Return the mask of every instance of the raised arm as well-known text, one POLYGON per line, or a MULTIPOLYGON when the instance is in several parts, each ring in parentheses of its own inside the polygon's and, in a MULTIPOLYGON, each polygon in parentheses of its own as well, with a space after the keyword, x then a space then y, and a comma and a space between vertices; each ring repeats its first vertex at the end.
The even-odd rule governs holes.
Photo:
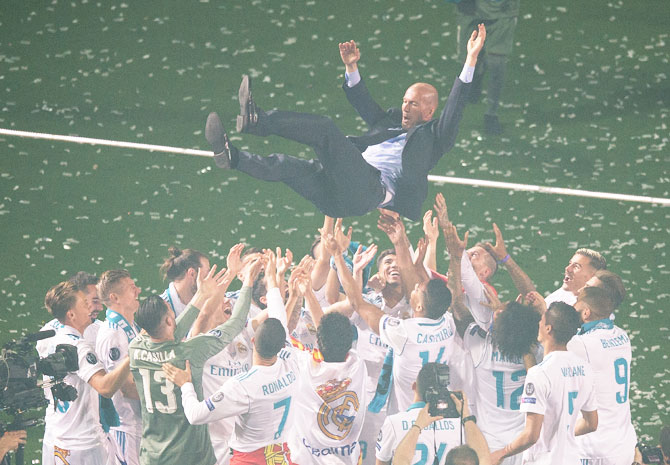
MULTIPOLYGON (((177 317, 174 335, 175 340, 180 341, 185 338, 196 319, 200 311, 205 308, 208 301, 215 293, 218 285, 222 283, 226 270, 225 268, 217 272, 217 266, 213 265, 210 269, 208 274, 204 276, 199 269, 197 279, 197 290, 193 297, 182 314, 177 317)), ((210 312, 215 310, 211 305, 205 310, 210 312)), ((209 319, 210 313, 203 318, 209 319)))
MULTIPOLYGON (((466 440, 466 444, 474 450, 478 457, 480 465, 488 465, 491 463, 490 450, 486 440, 481 431, 474 420, 472 421, 469 420, 462 424, 465 431, 466 440)), ((465 419, 470 418, 471 414, 467 397, 465 393, 461 392, 463 398, 462 402, 455 394, 451 393, 450 395, 455 404, 458 412, 462 410, 461 418, 465 419)))
MULTIPOLYGON (((311 280, 314 291, 320 290, 326 283, 326 282, 330 268, 330 254, 320 240, 314 251, 315 259, 315 263, 311 273, 311 280)), ((325 215, 322 230, 328 231, 332 231, 334 223, 334 219, 325 215)))
POLYGON ((394 247, 397 261, 401 276, 405 295, 408 296, 415 286, 428 280, 428 277, 421 261, 416 267, 410 252, 411 246, 405 230, 404 223, 398 214, 388 210, 380 209, 380 216, 378 222, 378 228, 386 233, 394 247))
POLYGON ((333 256, 338 269, 338 274, 343 287, 348 298, 352 306, 360 315, 368 325, 375 333, 379 334, 379 322, 384 313, 375 306, 365 301, 362 296, 362 289, 357 285, 342 256, 342 251, 339 247, 336 240, 329 234, 325 239, 325 243, 333 256))
POLYGON ((495 236, 495 245, 488 242, 483 244, 487 251, 495 258, 499 265, 503 265, 509 274, 520 294, 524 296, 532 292, 536 292, 536 287, 528 276, 515 261, 508 252, 501 232, 498 226, 494 222, 493 229, 495 236))
POLYGON ((433 218, 432 215, 432 210, 428 210, 424 215, 423 220, 423 227, 424 235, 427 245, 427 251, 423 262, 424 266, 431 270, 437 271, 437 243, 439 236, 439 230, 437 217, 433 218))
MULTIPOLYGON (((442 419, 443 417, 439 416, 431 417, 428 411, 430 404, 426 404, 420 411, 414 423, 409 429, 394 451, 392 463, 394 465, 408 465, 412 464, 414 454, 416 449, 416 445, 421 431, 434 422, 442 419)), ((378 458, 377 460, 378 464, 380 461, 378 458)))
POLYGON ((360 59, 360 52, 355 41, 351 40, 343 43, 339 43, 340 56, 345 66, 345 69, 348 74, 352 74, 358 70, 357 64, 360 59))

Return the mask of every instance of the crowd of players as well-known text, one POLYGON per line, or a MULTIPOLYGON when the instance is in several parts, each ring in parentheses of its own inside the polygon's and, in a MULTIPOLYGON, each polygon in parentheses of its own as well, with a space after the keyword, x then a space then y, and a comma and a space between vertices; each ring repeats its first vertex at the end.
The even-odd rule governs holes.
POLYGON ((38 352, 44 357, 63 343, 77 346, 79 369, 65 378, 79 392, 76 401, 54 399, 49 389, 42 464, 302 464, 474 463, 633 464, 636 439, 630 412, 631 343, 625 331, 614 324, 613 314, 627 294, 620 278, 606 268, 606 261, 596 250, 577 249, 566 267, 562 287, 544 299, 507 250, 500 229, 494 225, 495 242, 467 246, 468 232, 461 235, 449 220, 444 199, 440 193, 423 219, 424 236, 413 247, 397 214, 381 209, 378 225, 393 245, 382 252, 376 245, 356 243, 340 221, 327 217, 307 255, 294 262, 292 252, 234 245, 228 253, 225 268, 212 264, 203 252, 172 248, 161 270, 169 284, 164 293, 139 300, 140 288, 127 270, 107 270, 98 277, 83 271, 47 291, 44 305, 54 318, 42 329, 55 329, 57 336, 38 342, 38 352), (428 401, 440 397, 445 379, 438 374, 438 363, 449 366, 448 388, 463 395, 448 394, 458 417, 430 416, 428 401), (501 302, 489 280, 502 269, 509 273, 520 295, 515 301, 501 302), (440 232, 447 247, 448 262, 439 240, 440 232), (97 316, 106 307, 104 321, 97 316))

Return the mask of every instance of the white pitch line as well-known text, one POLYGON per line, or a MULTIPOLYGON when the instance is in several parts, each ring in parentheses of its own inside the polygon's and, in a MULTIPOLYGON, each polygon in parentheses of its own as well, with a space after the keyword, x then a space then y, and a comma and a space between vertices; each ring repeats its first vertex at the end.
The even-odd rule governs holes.
MULTIPOLYGON (((429 175, 427 180, 439 184, 452 184, 467 185, 475 187, 484 187, 549 194, 575 196, 632 202, 658 204, 664 206, 670 206, 670 199, 662 198, 602 192, 524 184, 473 179, 445 176, 429 175)), ((138 143, 81 137, 50 134, 6 129, 0 127, 0 134, 17 137, 77 143, 81 144, 98 145, 123 148, 208 157, 212 157, 212 152, 208 151, 149 144, 138 143)))
POLYGON ((670 206, 670 199, 664 198, 602 192, 563 188, 494 181, 480 180, 464 178, 441 176, 429 175, 428 180, 440 184, 445 183, 467 185, 478 187, 485 187, 505 189, 519 191, 536 192, 546 194, 552 194, 595 198, 624 201, 657 204, 665 206, 670 206))

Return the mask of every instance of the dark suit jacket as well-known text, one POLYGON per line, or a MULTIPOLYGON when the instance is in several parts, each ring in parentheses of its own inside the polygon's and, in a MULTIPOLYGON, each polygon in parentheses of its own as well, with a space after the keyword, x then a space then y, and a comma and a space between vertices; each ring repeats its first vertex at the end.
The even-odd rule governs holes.
MULTIPOLYGON (((410 219, 417 221, 422 217, 422 204, 427 195, 428 186, 427 175, 443 155, 453 147, 458 133, 458 125, 461 119, 469 90, 469 85, 456 78, 444 108, 438 118, 414 127, 408 131, 406 143, 402 153, 402 175, 397 181, 393 206, 389 208, 410 219)), ((363 152, 368 146, 380 143, 405 132, 401 127, 402 112, 400 108, 392 108, 385 111, 373 100, 362 78, 358 84, 350 88, 344 83, 343 88, 349 101, 368 125, 369 130, 364 136, 350 136, 349 139, 363 152)))

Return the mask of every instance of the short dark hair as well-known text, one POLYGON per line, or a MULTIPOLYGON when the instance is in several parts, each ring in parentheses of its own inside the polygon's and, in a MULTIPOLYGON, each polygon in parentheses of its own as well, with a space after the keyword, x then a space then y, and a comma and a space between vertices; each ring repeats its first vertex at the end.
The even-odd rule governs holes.
POLYGON ((135 322, 152 337, 157 337, 161 321, 168 311, 171 311, 164 300, 157 294, 153 294, 140 303, 140 305, 135 315, 135 322))
POLYGON ((384 258, 389 255, 393 255, 396 256, 396 253, 394 249, 386 249, 380 252, 376 262, 377 268, 378 270, 379 268, 381 263, 384 258))
POLYGON ((605 290, 608 294, 614 306, 614 309, 618 308, 627 295, 625 287, 620 276, 608 270, 603 269, 597 271, 594 275, 602 284, 602 286, 596 286, 605 290))
POLYGON ((436 320, 442 317, 451 304, 452 296, 444 281, 435 278, 429 280, 427 283, 424 294, 424 303, 426 316, 431 319, 436 320))
POLYGON ((286 332, 283 326, 279 320, 275 318, 268 318, 259 326, 255 333, 254 342, 255 349, 260 357, 264 359, 270 359, 278 354, 281 349, 285 346, 286 336, 286 332))
POLYGON ((124 269, 120 269, 116 270, 108 270, 102 273, 97 286, 100 299, 106 304, 109 302, 110 294, 115 291, 116 287, 122 279, 131 278, 130 273, 124 269))
POLYGON ((580 290, 576 301, 582 301, 588 306, 593 314, 599 319, 603 319, 608 317, 614 309, 614 305, 608 293, 605 289, 597 287, 585 287, 580 290))
POLYGON ((44 303, 46 308, 59 322, 64 323, 66 314, 76 303, 77 293, 81 292, 71 281, 64 281, 54 286, 46 292, 44 303))
POLYGON ((574 253, 582 255, 590 259, 591 266, 597 270, 602 270, 607 268, 607 263, 605 259, 602 254, 592 249, 586 248, 580 248, 574 253))
POLYGON ((570 340, 577 332, 581 325, 581 320, 579 314, 574 307, 563 302, 553 302, 546 311, 545 316, 545 323, 552 326, 552 335, 557 344, 567 344, 570 340))
POLYGON ((317 340, 318 346, 326 362, 343 362, 352 346, 353 340, 353 328, 348 318, 344 315, 338 312, 331 312, 326 314, 322 317, 317 330, 317 340))
POLYGON ((188 269, 193 268, 197 270, 201 267, 201 258, 208 258, 205 254, 193 249, 186 249, 182 250, 173 246, 168 249, 169 255, 159 269, 164 279, 171 281, 178 279, 183 278, 188 269))
POLYGON ((453 448, 449 451, 445 459, 445 465, 479 465, 479 460, 476 451, 467 445, 462 445, 453 448))
POLYGON ((79 271, 74 275, 69 278, 68 281, 72 282, 78 290, 86 292, 89 285, 98 285, 99 279, 96 275, 83 271, 79 271))
POLYGON ((530 351, 532 345, 537 342, 538 332, 538 324, 541 318, 538 312, 530 306, 524 305, 513 301, 506 304, 505 309, 495 318, 492 333, 493 344, 504 357, 509 359, 520 358, 530 351))

